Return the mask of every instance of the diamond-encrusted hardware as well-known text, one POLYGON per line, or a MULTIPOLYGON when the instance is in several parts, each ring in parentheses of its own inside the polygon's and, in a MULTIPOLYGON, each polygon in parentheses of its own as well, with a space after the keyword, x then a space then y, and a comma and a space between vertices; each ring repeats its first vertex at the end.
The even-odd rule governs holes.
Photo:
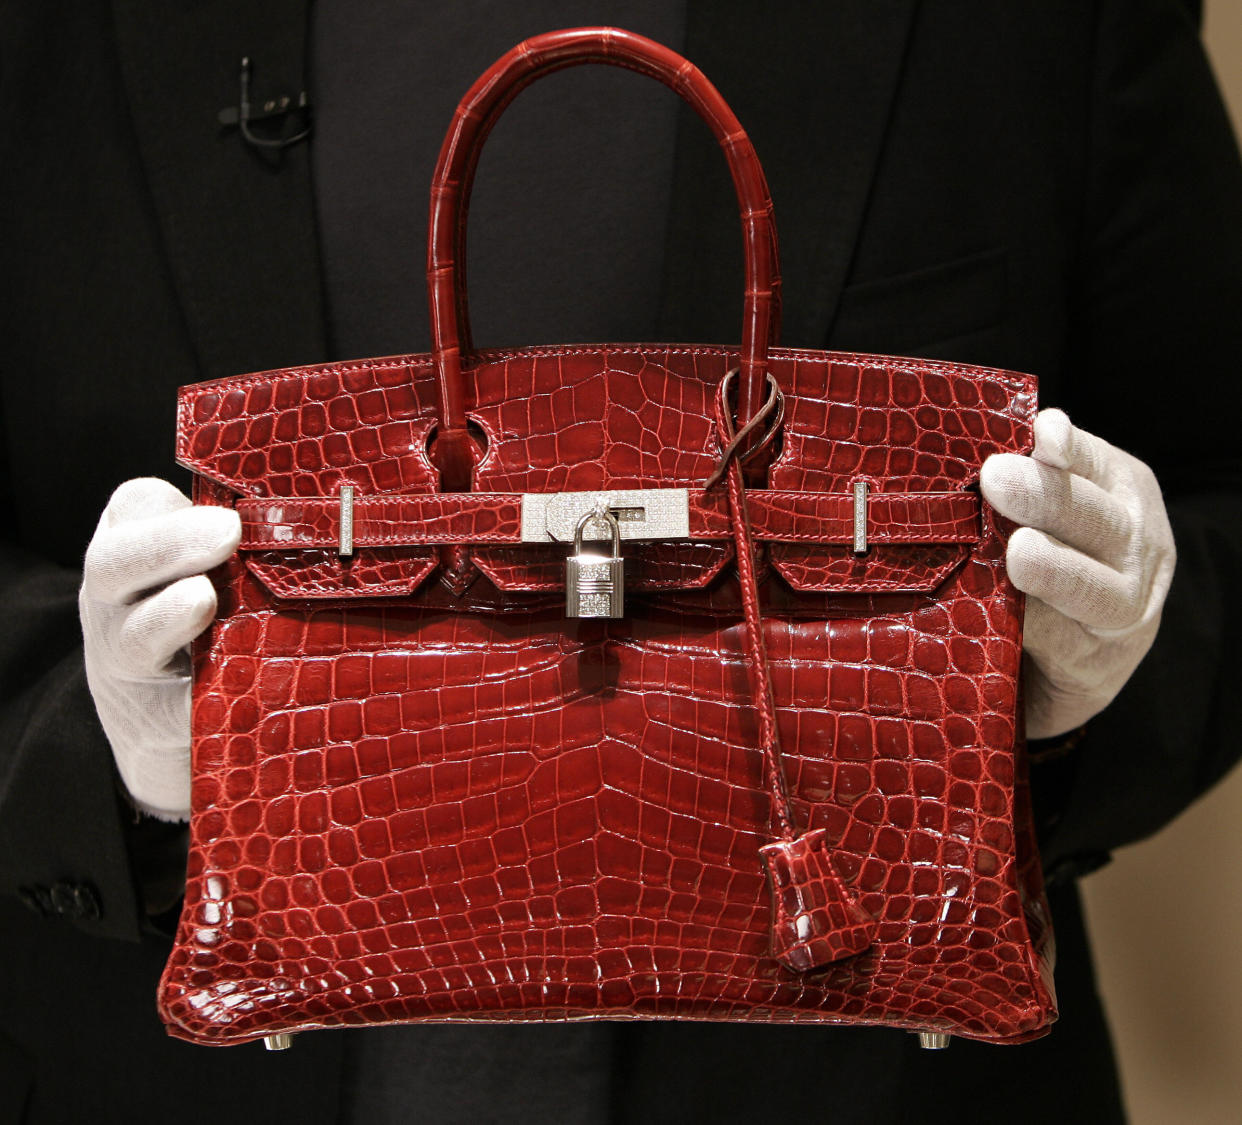
MULTIPOLYGON (((618 524, 622 540, 663 540, 689 538, 689 490, 684 488, 624 490, 524 494, 522 498, 522 543, 570 542, 574 538, 577 526, 583 514, 593 512, 601 505, 612 513, 618 524)), ((597 536, 590 527, 584 538, 608 538, 609 531, 597 536)))
POLYGON ((942 1050, 949 1047, 951 1035, 947 1033, 927 1032, 918 1032, 919 1046, 924 1049, 935 1050, 942 1050))
POLYGON ((853 554, 858 555, 864 554, 868 551, 867 536, 867 515, 868 485, 865 480, 854 481, 853 490, 853 554))
POLYGON ((349 485, 342 485, 340 489, 340 502, 338 548, 338 557, 347 558, 352 556, 354 548, 353 540, 354 532, 354 487, 349 485))
POLYGON ((624 561, 620 556, 620 528, 617 518, 601 503, 594 510, 586 512, 580 517, 575 528, 572 554, 566 559, 566 616, 572 618, 619 618, 623 616, 624 578, 624 561), (611 555, 601 554, 583 545, 585 527, 594 522, 603 522, 611 531, 611 555))

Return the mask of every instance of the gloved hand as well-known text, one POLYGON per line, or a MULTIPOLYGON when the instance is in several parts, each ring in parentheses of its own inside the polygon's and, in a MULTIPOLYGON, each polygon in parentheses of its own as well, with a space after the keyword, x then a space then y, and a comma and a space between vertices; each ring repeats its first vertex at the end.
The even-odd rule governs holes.
POLYGON ((164 820, 185 820, 190 814, 190 674, 188 644, 210 623, 216 608, 216 593, 204 572, 226 560, 238 546, 241 521, 234 510, 194 505, 173 486, 159 479, 145 478, 127 481, 113 493, 87 550, 79 601, 88 684, 123 781, 136 807, 164 820))
POLYGON ((987 459, 980 474, 983 497, 1001 514, 1021 525, 1011 536, 1005 560, 1013 585, 1028 594, 1024 638, 1027 734, 1033 738, 1047 738, 1070 731, 1100 712, 1118 693, 1153 643, 1176 562, 1174 541, 1158 483, 1145 463, 1072 424, 1063 412, 1051 408, 1036 415, 1033 455, 996 454, 987 459))

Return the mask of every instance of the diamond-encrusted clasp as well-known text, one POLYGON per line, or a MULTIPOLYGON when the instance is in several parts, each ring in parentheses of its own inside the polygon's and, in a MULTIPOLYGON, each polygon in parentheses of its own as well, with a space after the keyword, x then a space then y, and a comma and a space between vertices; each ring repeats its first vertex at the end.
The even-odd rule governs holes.
MULTIPOLYGON (((645 541, 689 539, 689 490, 684 488, 663 489, 605 490, 585 492, 529 493, 522 496, 521 538, 523 543, 571 542, 582 517, 602 507, 612 515, 619 527, 619 539, 645 541)), ((605 538, 611 533, 591 534, 596 529, 588 528, 584 539, 605 538)))
POLYGON ((601 502, 594 510, 584 513, 577 522, 574 535, 573 552, 566 560, 566 615, 571 618, 621 618, 624 613, 624 561, 620 556, 620 528, 616 517, 601 502), (588 548, 583 541, 584 532, 588 525, 600 521, 611 531, 611 554, 598 554, 598 547, 588 548))

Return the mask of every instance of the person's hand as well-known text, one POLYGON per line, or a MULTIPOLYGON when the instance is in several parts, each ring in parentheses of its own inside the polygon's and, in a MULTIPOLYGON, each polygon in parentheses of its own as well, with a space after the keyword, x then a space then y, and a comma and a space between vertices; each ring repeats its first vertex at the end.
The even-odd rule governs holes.
POLYGON ((188 644, 211 622, 216 606, 215 590, 204 572, 228 559, 241 539, 238 513, 226 508, 195 506, 170 483, 145 477, 123 483, 110 498, 87 550, 79 602, 88 684, 123 781, 136 807, 166 821, 188 819, 190 799, 190 682, 188 644))
POLYGON ((1005 562, 1013 584, 1028 595, 1024 636, 1027 735, 1045 739, 1075 729, 1103 710, 1125 684, 1154 641, 1175 565, 1176 549, 1159 486, 1148 465, 1097 437, 1073 426, 1063 412, 1052 409, 1039 412, 1034 423, 1035 443, 1031 457, 1000 453, 987 458, 981 473, 982 495, 998 512, 1020 525, 1010 538, 1005 562))

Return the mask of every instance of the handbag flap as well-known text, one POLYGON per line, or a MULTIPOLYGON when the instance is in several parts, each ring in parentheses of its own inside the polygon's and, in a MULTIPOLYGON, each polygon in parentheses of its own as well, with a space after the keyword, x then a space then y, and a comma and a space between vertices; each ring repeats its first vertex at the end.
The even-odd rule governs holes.
MULTIPOLYGON (((1036 382, 1030 376, 939 361, 780 349, 772 352, 771 371, 785 397, 779 452, 769 472, 769 488, 748 491, 754 530, 776 573, 794 590, 874 593, 932 589, 962 563, 987 529, 976 498, 971 530, 939 501, 948 495, 973 496, 982 462, 993 452, 1030 451, 1036 382), (859 481, 867 483, 869 513, 901 499, 907 507, 872 528, 865 553, 856 552, 840 515, 859 481), (808 496, 834 501, 822 512, 807 510, 808 496), (780 508, 787 495, 797 511, 780 508)), ((292 524, 282 521, 291 501, 323 502, 316 519, 325 519, 343 484, 352 486, 360 502, 436 496, 437 474, 427 450, 436 428, 436 389, 429 355, 294 368, 193 385, 180 391, 178 460, 243 502, 265 499, 286 502, 245 517, 289 532, 285 542, 248 536, 244 544, 252 571, 280 597, 407 596, 436 569, 437 547, 459 546, 497 589, 546 593, 564 588, 565 547, 483 534, 497 513, 476 512, 476 531, 429 541, 412 531, 403 539, 360 541, 353 561, 344 566, 323 541, 293 538, 292 524)), ((713 404, 718 382, 736 361, 735 351, 704 346, 623 345, 550 347, 479 353, 469 372, 474 397, 468 412, 481 448, 471 494, 503 498, 597 490, 686 489, 704 509, 714 501, 701 487, 721 457, 713 404)), ((642 593, 701 589, 717 579, 734 553, 726 521, 684 541, 626 542, 626 587, 642 593)))

